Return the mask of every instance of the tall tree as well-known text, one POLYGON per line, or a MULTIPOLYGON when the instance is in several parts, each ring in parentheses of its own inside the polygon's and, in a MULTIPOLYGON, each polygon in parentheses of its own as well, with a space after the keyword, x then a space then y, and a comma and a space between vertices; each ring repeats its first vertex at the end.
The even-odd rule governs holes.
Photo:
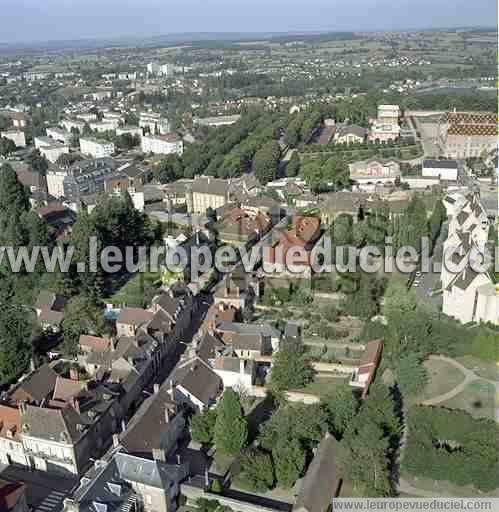
POLYGON ((419 355, 413 352, 408 352, 401 357, 398 363, 395 376, 402 395, 414 395, 423 389, 428 380, 428 375, 419 355))
POLYGON ((259 450, 251 449, 246 452, 241 459, 241 473, 238 475, 237 480, 250 490, 257 492, 265 492, 274 486, 274 473, 272 461, 269 455, 259 450))
POLYGON ((302 388, 313 379, 313 370, 308 360, 306 346, 298 339, 287 338, 281 344, 277 353, 274 357, 274 363, 271 371, 270 380, 270 386, 271 390, 279 394, 287 390, 297 388, 302 388))
POLYGON ((257 151, 254 157, 252 167, 256 177, 260 182, 264 184, 275 179, 279 163, 280 153, 280 149, 278 143, 274 141, 268 141, 261 149, 257 151))
POLYGON ((34 316, 32 312, 24 306, 22 299, 16 295, 16 281, 11 277, 5 277, 0 288, 0 329, 0 380, 2 384, 8 384, 18 377, 28 366, 30 358, 32 355, 32 348, 30 340, 34 323, 34 316))
POLYGON ((353 419, 357 413, 359 407, 359 403, 353 392, 352 388, 347 384, 335 388, 337 389, 327 398, 325 404, 328 417, 328 421, 332 431, 336 438, 340 439, 344 435, 353 419))
POLYGON ((106 325, 101 308, 84 296, 79 296, 71 299, 66 307, 64 318, 62 322, 63 341, 62 348, 65 353, 69 355, 76 355, 78 348, 79 337, 83 334, 88 334, 100 336, 106 333, 106 325))
POLYGON ((202 412, 198 413, 191 417, 189 425, 192 439, 197 442, 204 444, 208 444, 212 442, 214 434, 215 425, 217 416, 216 410, 212 409, 206 409, 202 412))
POLYGON ((276 479, 280 487, 285 488, 291 488, 301 475, 305 466, 306 458, 306 454, 300 443, 297 439, 280 439, 272 451, 275 468, 276 479))
POLYGON ((244 416, 239 396, 233 389, 227 388, 224 392, 222 397, 217 407, 217 418, 215 423, 214 438, 216 449, 222 453, 228 455, 237 455, 246 446, 248 434, 247 420, 244 416))

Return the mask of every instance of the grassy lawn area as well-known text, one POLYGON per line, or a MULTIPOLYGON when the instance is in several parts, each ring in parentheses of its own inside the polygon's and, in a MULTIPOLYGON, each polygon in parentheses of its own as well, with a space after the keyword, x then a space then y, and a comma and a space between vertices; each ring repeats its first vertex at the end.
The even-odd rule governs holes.
POLYGON ((461 357, 456 357, 455 359, 464 366, 472 370, 479 376, 485 379, 499 381, 499 369, 496 364, 479 359, 472 356, 465 356, 461 357))
POLYGON ((143 307, 147 305, 153 297, 161 284, 159 272, 146 272, 144 273, 137 273, 130 278, 124 285, 109 298, 105 300, 117 307, 143 307))
POLYGON ((317 395, 321 398, 329 396, 337 387, 348 382, 348 378, 344 377, 333 377, 321 375, 316 375, 313 381, 304 388, 296 391, 317 395))
POLYGON ((496 401, 496 389, 495 385, 479 380, 468 384, 463 392, 459 394, 450 400, 439 405, 454 409, 461 409, 466 411, 476 418, 484 417, 491 419, 495 419, 496 401))
POLYGON ((402 477, 411 485, 416 488, 428 491, 435 491, 435 497, 447 496, 450 497, 495 497, 499 496, 499 489, 488 493, 481 492, 471 486, 458 486, 450 482, 441 480, 435 481, 431 479, 419 477, 415 477, 406 473, 402 473, 402 477))
POLYGON ((215 452, 213 458, 213 462, 209 472, 211 472, 221 476, 225 475, 235 460, 234 457, 229 456, 219 453, 215 452))
POLYGON ((429 399, 447 393, 461 383, 464 379, 464 374, 459 369, 444 361, 436 360, 426 360, 424 364, 428 372, 429 380, 423 392, 419 398, 423 400, 429 399))

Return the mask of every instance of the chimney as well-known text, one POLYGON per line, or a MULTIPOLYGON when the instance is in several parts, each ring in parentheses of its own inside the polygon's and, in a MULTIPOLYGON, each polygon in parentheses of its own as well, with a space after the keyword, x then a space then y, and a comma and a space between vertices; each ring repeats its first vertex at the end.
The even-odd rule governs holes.
POLYGON ((244 375, 245 371, 245 361, 244 359, 240 359, 239 362, 239 371, 241 375, 244 375))
POLYGON ((25 401, 21 401, 20 403, 19 401, 19 409, 21 416, 25 415, 26 413, 26 403, 25 401))
POLYGON ((176 458, 177 460, 177 465, 180 465, 181 463, 181 458, 180 454, 177 454, 176 458))
POLYGON ((119 434, 115 433, 112 437, 113 445, 114 448, 117 448, 120 444, 119 434))
POLYGON ((80 413, 80 405, 79 400, 77 397, 73 397, 70 399, 70 403, 71 405, 78 414, 80 413))
POLYGON ((210 482, 209 480, 208 469, 209 468, 205 467, 205 475, 204 473, 205 479, 205 487, 207 491, 209 488, 210 482))
POLYGON ((30 371, 33 372, 36 370, 36 365, 33 357, 31 358, 30 359, 30 371))
POLYGON ((173 397, 174 388, 173 387, 173 382, 171 379, 169 382, 169 394, 173 397))
POLYGON ((155 394, 159 393, 160 387, 161 386, 157 383, 154 383, 153 388, 154 394, 155 394))
POLYGON ((170 422, 170 412, 168 408, 169 407, 165 407, 165 422, 168 423, 170 422))
POLYGON ((124 419, 122 419, 121 422, 121 428, 122 432, 125 432, 126 428, 126 423, 124 419))

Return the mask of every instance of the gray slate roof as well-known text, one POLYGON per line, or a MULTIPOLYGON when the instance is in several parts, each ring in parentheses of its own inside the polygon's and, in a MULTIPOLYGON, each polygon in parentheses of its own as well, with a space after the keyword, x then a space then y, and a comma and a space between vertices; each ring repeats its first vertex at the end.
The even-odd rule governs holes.
POLYGON ((339 444, 337 440, 330 434, 326 434, 318 446, 313 459, 304 477, 301 482, 301 487, 296 500, 293 510, 297 512, 325 512, 331 507, 332 499, 337 493, 340 481, 336 461, 339 444))

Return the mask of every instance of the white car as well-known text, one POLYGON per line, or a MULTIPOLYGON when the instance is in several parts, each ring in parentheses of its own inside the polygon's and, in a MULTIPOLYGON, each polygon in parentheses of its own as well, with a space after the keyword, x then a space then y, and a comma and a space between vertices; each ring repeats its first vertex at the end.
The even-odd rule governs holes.
POLYGON ((419 281, 414 281, 413 284, 414 287, 418 287, 420 283, 419 281))
POLYGON ((415 274, 416 277, 420 277, 422 276, 422 272, 421 271, 417 271, 415 274))

